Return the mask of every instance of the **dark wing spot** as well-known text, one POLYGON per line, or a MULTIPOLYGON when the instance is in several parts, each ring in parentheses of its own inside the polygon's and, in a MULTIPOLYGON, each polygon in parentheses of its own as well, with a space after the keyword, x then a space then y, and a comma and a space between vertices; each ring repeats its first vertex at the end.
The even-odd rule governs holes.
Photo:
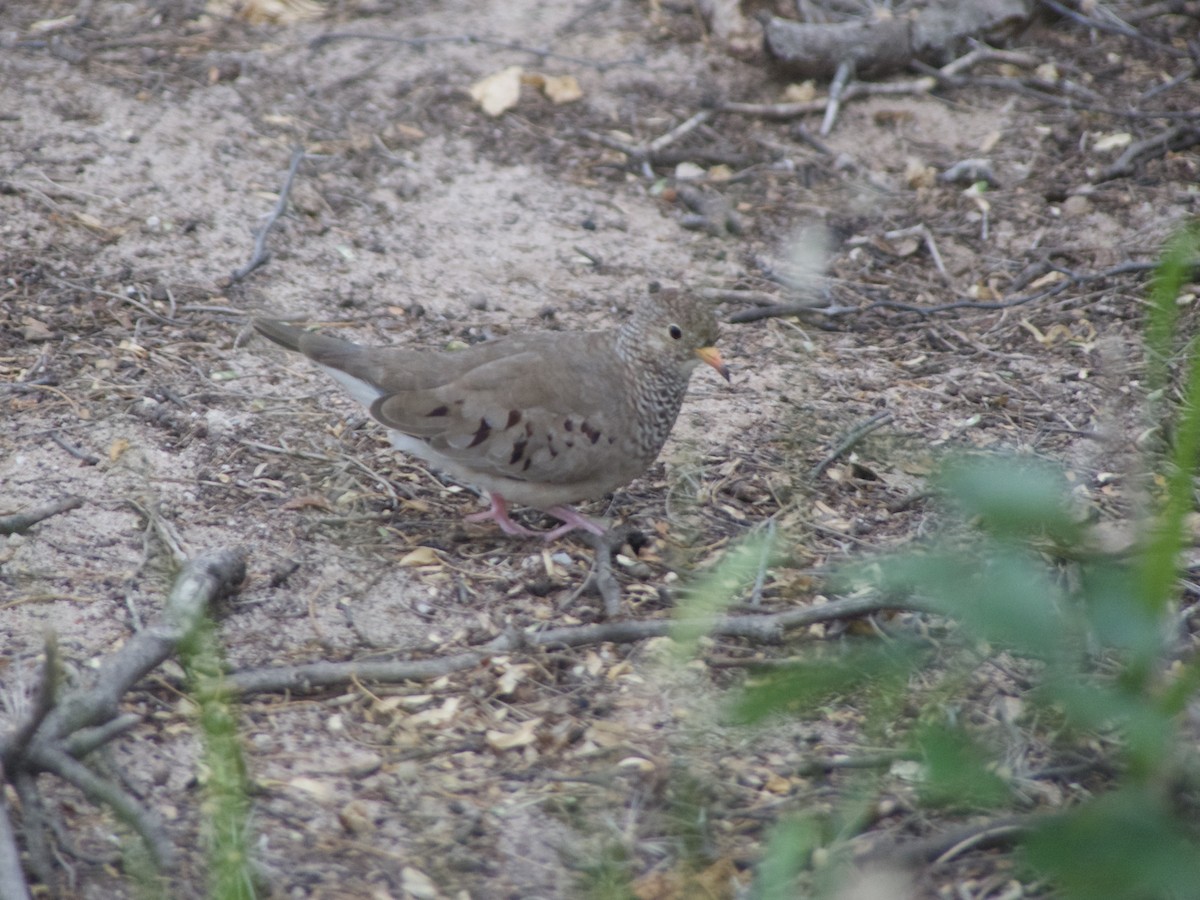
POLYGON ((527 437, 532 437, 534 432, 533 422, 526 422, 525 429, 525 433, 527 437))
POLYGON ((567 449, 570 449, 574 447, 574 442, 572 441, 565 441, 565 445, 567 449))
POLYGON ((481 418, 479 427, 475 433, 472 440, 468 446, 468 448, 474 447, 486 440, 490 433, 491 427, 485 418, 481 418))
POLYGON ((564 429, 568 432, 574 431, 574 424, 571 419, 566 419, 563 424, 564 424, 564 429))
POLYGON ((508 418, 505 427, 506 430, 514 426, 519 423, 522 417, 522 413, 518 410, 509 410, 508 418))
POLYGON ((510 465, 514 465, 521 459, 524 454, 527 444, 525 440, 521 440, 514 442, 512 453, 509 461, 510 465))
POLYGON ((581 426, 581 430, 585 436, 587 436, 593 445, 598 441, 602 433, 585 422, 581 426))
POLYGON ((532 461, 532 457, 526 459, 523 467, 523 471, 527 471, 530 467, 532 461))
POLYGON ((426 417, 441 417, 449 415, 449 408, 443 404, 426 413, 426 417))

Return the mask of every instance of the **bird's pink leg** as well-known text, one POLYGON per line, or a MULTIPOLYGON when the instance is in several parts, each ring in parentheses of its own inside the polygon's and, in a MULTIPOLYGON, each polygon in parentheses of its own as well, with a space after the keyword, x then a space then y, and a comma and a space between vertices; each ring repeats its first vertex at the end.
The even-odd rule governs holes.
POLYGON ((475 522, 494 520, 505 534, 519 536, 541 536, 545 533, 529 529, 513 521, 509 516, 505 499, 497 493, 489 492, 488 496, 491 504, 489 510, 466 515, 463 521, 475 522))
POLYGON ((564 524, 545 533, 542 538, 548 542, 556 539, 576 529, 582 529, 597 535, 603 535, 606 531, 599 523, 579 513, 569 506, 562 505, 546 508, 545 512, 561 520, 564 524))

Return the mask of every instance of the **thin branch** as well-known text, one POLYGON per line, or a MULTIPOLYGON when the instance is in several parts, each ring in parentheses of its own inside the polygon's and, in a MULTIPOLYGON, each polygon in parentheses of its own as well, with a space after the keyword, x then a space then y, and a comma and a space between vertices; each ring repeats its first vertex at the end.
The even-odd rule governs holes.
POLYGON ((44 654, 45 658, 37 691, 31 709, 25 718, 0 748, 0 770, 24 753, 37 730, 53 709, 61 672, 61 667, 56 636, 52 631, 47 631, 44 638, 44 654))
POLYGON ((746 604, 751 607, 757 607, 761 605, 763 592, 770 556, 775 544, 776 528, 776 521, 773 516, 767 519, 764 538, 754 584, 746 604))
POLYGON ((838 66, 835 74, 830 84, 827 104, 819 131, 820 136, 827 137, 831 132, 842 102, 842 98, 855 71, 855 65, 853 59, 844 59, 838 66))
POLYGON ((107 805, 127 824, 141 836, 156 864, 161 868, 171 865, 175 852, 166 837, 163 825, 155 813, 142 807, 133 797, 112 783, 98 776, 87 767, 64 752, 44 746, 34 748, 29 760, 43 770, 55 774, 76 787, 97 805, 107 805))
MULTIPOLYGON (((337 687, 353 683, 355 679, 388 683, 428 680, 473 667, 491 656, 536 648, 566 648, 603 643, 631 643, 655 637, 669 636, 681 623, 672 619, 621 621, 548 629, 536 633, 506 633, 473 650, 434 659, 416 660, 368 660, 337 663, 319 663, 233 672, 225 681, 231 691, 245 693, 274 692, 308 692, 321 687, 337 687)), ((788 631, 831 620, 857 617, 885 610, 926 608, 918 600, 871 596, 847 599, 810 607, 803 607, 770 614, 722 616, 704 620, 702 630, 711 636, 743 638, 768 643, 780 643, 788 631)))
POLYGON ((886 846, 874 846, 856 855, 858 863, 895 863, 908 866, 926 864, 936 860, 947 859, 969 848, 979 849, 1002 846, 1009 846, 1036 824, 1043 817, 1036 815, 1015 815, 974 824, 914 841, 886 846))
POLYGON ((53 862, 53 856, 47 836, 48 815, 37 788, 34 776, 23 769, 12 774, 10 778, 21 804, 23 819, 23 831, 25 835, 30 869, 38 880, 49 887, 52 894, 57 895, 57 877, 53 862))
POLYGON ((253 253, 249 261, 230 275, 232 282, 239 282, 268 260, 270 254, 265 247, 269 234, 286 209, 291 189, 300 164, 306 156, 303 149, 298 147, 294 149, 285 180, 280 190, 278 201, 256 236, 253 253))
POLYGON ((89 466, 95 465, 100 462, 100 458, 72 444, 63 437, 57 432, 53 432, 49 435, 52 441, 72 456, 89 466))
POLYGON ((847 311, 839 309, 832 314, 828 308, 819 305, 829 302, 823 299, 814 298, 813 300, 779 304, 743 310, 731 314, 727 320, 732 324, 742 324, 770 318, 784 318, 792 316, 800 316, 808 314, 820 314, 829 315, 847 311))
POLYGON ((1094 184, 1133 174, 1137 163, 1141 157, 1153 154, 1160 155, 1169 150, 1176 151, 1188 148, 1200 142, 1200 127, 1193 125, 1178 125, 1150 138, 1130 144, 1114 162, 1100 171, 1094 180, 1094 184))
MULTIPOLYGON (((30 896, 27 883, 21 866, 19 850, 16 843, 16 838, 8 812, 8 807, 4 792, 0 789, 0 900, 29 900, 30 896)), ((0 765, 0 784, 4 783, 4 770, 0 765)))
POLYGON ((630 529, 627 525, 616 529, 610 529, 603 535, 596 535, 584 531, 580 537, 594 549, 593 565, 591 572, 584 582, 568 601, 568 606, 587 589, 595 589, 602 599, 606 617, 613 618, 620 614, 621 588, 612 570, 612 556, 624 543, 628 537, 630 529))
POLYGON ((886 409, 873 415, 853 428, 837 445, 830 453, 809 471, 808 476, 811 481, 818 478, 837 460, 864 439, 867 435, 891 422, 893 418, 892 413, 886 409))

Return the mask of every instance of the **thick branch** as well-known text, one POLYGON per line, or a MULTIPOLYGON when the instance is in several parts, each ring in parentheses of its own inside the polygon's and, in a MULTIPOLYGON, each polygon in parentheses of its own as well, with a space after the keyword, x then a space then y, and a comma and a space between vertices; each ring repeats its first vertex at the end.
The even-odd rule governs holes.
POLYGON ((968 37, 1002 33, 1028 20, 1031 11, 1028 0, 994 0, 967 2, 960 0, 942 0, 924 7, 914 18, 898 17, 830 24, 805 24, 774 17, 765 26, 764 38, 767 51, 792 72, 807 77, 831 78, 843 64, 851 63, 857 71, 874 75, 884 74, 905 68, 914 59, 931 59, 968 37))
POLYGON ((77 508, 83 504, 82 498, 71 496, 39 506, 21 513, 0 517, 0 535, 20 534, 28 530, 34 525, 49 517, 77 508))
MULTIPOLYGON (((177 578, 159 620, 131 637, 120 649, 103 660, 91 685, 67 695, 38 730, 35 741, 52 742, 61 740, 82 728, 108 722, 117 715, 120 699, 140 679, 174 653, 179 642, 190 631, 212 602, 244 579, 245 565, 243 557, 239 551, 223 550, 204 555, 189 563, 177 578)), ((0 742, 0 755, 4 750, 4 742, 0 742)))

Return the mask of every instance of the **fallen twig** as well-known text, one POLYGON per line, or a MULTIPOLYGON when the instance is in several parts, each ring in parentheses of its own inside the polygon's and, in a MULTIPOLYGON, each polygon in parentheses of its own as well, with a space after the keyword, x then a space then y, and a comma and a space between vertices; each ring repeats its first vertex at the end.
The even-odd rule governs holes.
POLYGON ((620 614, 621 590, 612 569, 612 555, 626 542, 630 530, 628 525, 620 528, 610 529, 603 535, 595 535, 585 531, 582 535, 583 540, 593 548, 594 553, 592 570, 584 582, 568 601, 568 605, 587 589, 595 589, 602 599, 605 615, 611 619, 620 614))
POLYGON ((891 422, 893 418, 892 413, 887 410, 882 410, 855 426, 837 445, 830 453, 810 470, 808 474, 811 480, 817 479, 839 458, 855 446, 870 433, 891 422))
MULTIPOLYGON (((132 686, 171 654, 196 625, 212 602, 244 579, 245 565, 241 553, 234 551, 217 551, 187 563, 174 584, 159 619, 127 640, 121 648, 103 660, 89 683, 56 698, 58 659, 54 640, 48 637, 41 684, 31 711, 9 733, 0 733, 0 775, 15 787, 22 802, 24 829, 30 867, 38 878, 53 889, 54 879, 52 856, 46 836, 48 824, 35 778, 39 773, 52 773, 73 785, 98 804, 107 806, 140 835, 159 866, 167 865, 174 854, 157 816, 121 787, 94 772, 77 759, 125 732, 140 720, 140 716, 119 714, 119 701, 132 686)), ((6 847, 0 832, 0 889, 9 890, 10 882, 18 886, 10 893, 0 894, 0 900, 22 897, 19 890, 26 882, 5 868, 6 847)))
POLYGON ((100 462, 100 458, 72 444, 63 437, 58 432, 53 432, 49 435, 52 441, 72 456, 89 466, 95 465, 100 462))
POLYGON ((1168 150, 1175 151, 1186 149, 1200 142, 1200 127, 1193 124, 1178 125, 1147 139, 1130 144, 1114 162, 1100 171, 1094 180, 1094 184, 1133 174, 1138 161, 1145 156, 1165 154, 1168 150))
POLYGON ((902 865, 914 865, 937 861, 945 861, 969 849, 981 849, 1011 845, 1043 817, 1036 815, 1016 815, 985 821, 902 844, 870 847, 856 855, 858 863, 898 863, 902 865))
POLYGON ((0 518, 0 535, 20 534, 27 531, 36 524, 55 515, 78 508, 84 503, 83 499, 76 496, 70 496, 34 508, 27 511, 0 518))
POLYGON ((231 280, 235 283, 241 281, 262 264, 266 262, 270 255, 266 248, 268 235, 286 209, 291 189, 300 164, 305 156, 303 149, 298 147, 294 149, 284 182, 280 190, 277 203, 256 235, 253 253, 250 259, 245 265, 231 273, 231 280))
POLYGON ((813 313, 830 315, 830 311, 824 306, 829 302, 821 298, 814 298, 810 300, 764 306, 739 311, 730 315, 727 320, 732 324, 742 324, 769 318, 783 318, 813 313))
MULTIPOLYGON (((535 648, 565 648, 604 643, 629 643, 668 635, 690 623, 658 618, 650 621, 621 621, 548 629, 537 632, 505 633, 479 647, 450 656, 420 660, 367 660, 335 663, 327 662, 232 672, 225 682, 231 691, 245 693, 274 692, 305 692, 324 687, 338 687, 352 683, 355 679, 387 683, 428 680, 473 667, 489 657, 535 648)), ((789 630, 831 620, 856 617, 885 610, 925 608, 916 600, 874 596, 855 598, 768 614, 719 616, 703 622, 702 632, 718 637, 737 637, 769 643, 780 643, 789 630)))
POLYGON ((838 65, 834 76, 830 83, 828 99, 819 133, 823 137, 827 137, 831 132, 838 113, 840 109, 842 97, 855 71, 855 65, 853 59, 843 59, 838 65))

